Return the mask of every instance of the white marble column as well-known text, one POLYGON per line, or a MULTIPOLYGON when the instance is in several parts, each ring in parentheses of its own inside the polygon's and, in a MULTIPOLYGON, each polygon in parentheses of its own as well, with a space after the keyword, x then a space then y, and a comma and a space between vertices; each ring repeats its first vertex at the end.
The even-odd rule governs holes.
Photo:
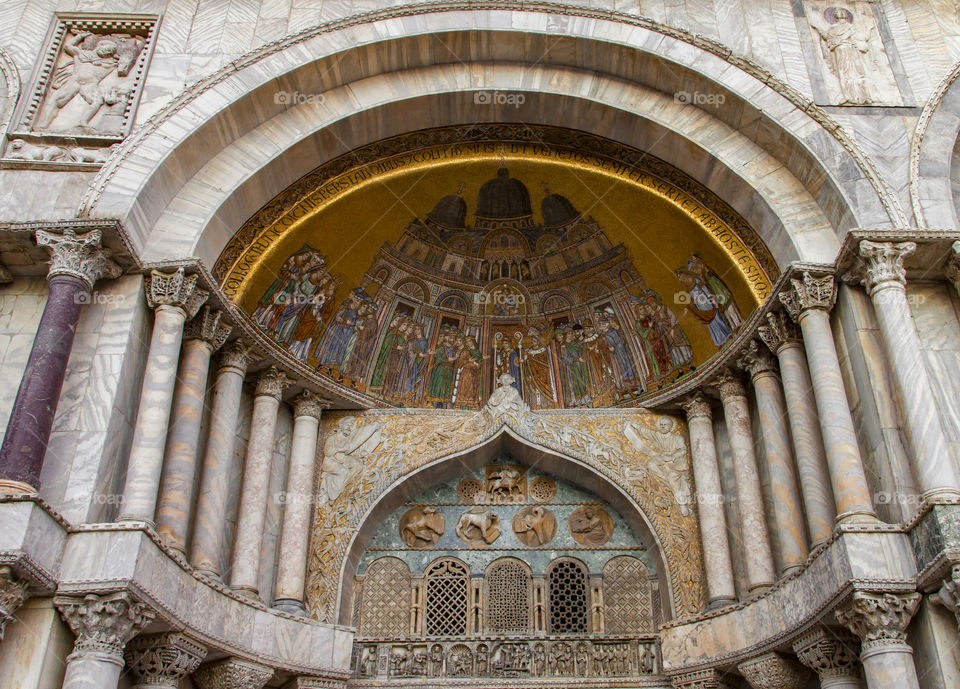
POLYGON ((58 596, 54 601, 62 616, 76 636, 73 652, 67 657, 63 689, 116 689, 124 663, 124 649, 127 643, 154 618, 154 613, 145 605, 135 600, 126 591, 101 595, 89 594, 83 597, 58 596))
POLYGON ((137 637, 128 643, 124 654, 128 667, 139 681, 132 685, 132 689, 178 689, 183 678, 195 671, 206 655, 206 649, 183 634, 179 633, 164 633, 137 637))
POLYGON ((725 422, 729 437, 737 494, 737 508, 739 519, 739 528, 743 545, 748 585, 751 592, 766 588, 775 582, 776 576, 767 526, 756 457, 753 446, 752 430, 745 390, 738 377, 727 370, 717 381, 724 410, 725 422))
POLYGON ((277 367, 272 366, 258 376, 251 423, 251 429, 244 466, 239 510, 230 577, 230 586, 240 593, 254 597, 259 597, 258 577, 268 495, 269 480, 278 410, 282 393, 290 381, 277 367))
POLYGON ((226 510, 231 477, 234 473, 234 451, 243 383, 251 356, 251 348, 241 340, 235 340, 226 346, 219 356, 219 367, 215 383, 208 435, 202 467, 190 553, 190 563, 199 570, 216 577, 220 576, 220 555, 226 535, 225 526, 226 510))
POLYGON ((774 652, 769 652, 739 664, 736 668, 753 689, 805 689, 808 685, 809 671, 790 657, 774 652))
POLYGON ((185 327, 183 347, 161 480, 156 518, 158 532, 167 544, 185 554, 190 515, 193 503, 201 429, 206 396, 207 382, 211 355, 221 347, 231 331, 231 326, 221 323, 222 313, 205 306, 185 327))
POLYGON ((152 524, 154 519, 167 434, 185 320, 194 316, 207 297, 207 293, 196 287, 197 275, 187 276, 181 268, 171 274, 153 270, 145 288, 148 305, 155 310, 155 321, 144 376, 118 521, 144 521, 152 524))
POLYGON ((821 689, 863 689, 858 668, 859 641, 845 630, 819 627, 805 633, 792 644, 800 662, 815 672, 819 678, 821 689))
POLYGON ((859 255, 864 261, 862 282, 873 303, 904 418, 904 430, 913 460, 915 470, 924 498, 935 496, 960 497, 960 477, 950 456, 938 409, 932 394, 933 387, 923 359, 922 346, 908 303, 905 289, 906 275, 902 261, 916 250, 915 242, 879 243, 864 240, 859 243, 859 255))
POLYGON ((690 447, 695 486, 695 500, 699 518, 703 550, 703 560, 707 577, 708 607, 713 608, 736 602, 736 596, 727 527, 723 505, 723 499, 713 427, 710 401, 699 391, 685 400, 683 406, 686 413, 690 438, 690 447))
POLYGON ((770 500, 774 522, 773 536, 777 546, 779 575, 787 575, 801 566, 808 554, 804 521, 791 449, 785 401, 780 380, 776 371, 777 364, 764 346, 753 339, 741 354, 738 365, 749 372, 755 394, 770 488, 770 500))
POLYGON ((829 318, 829 311, 834 303, 835 287, 832 274, 814 278, 808 271, 801 279, 791 279, 792 288, 778 295, 790 315, 800 325, 818 410, 819 423, 824 443, 834 497, 836 502, 837 522, 877 522, 864 470, 854 425, 846 396, 829 318))
POLYGON ((194 673, 192 678, 197 686, 201 689, 262 689, 273 676, 273 670, 266 666, 238 658, 228 658, 228 659, 204 665, 194 673))
POLYGON ((305 390, 293 401, 294 415, 294 424, 288 476, 278 557, 274 601, 274 607, 295 614, 306 615, 304 604, 305 575, 315 489, 316 462, 321 415, 323 410, 329 408, 331 403, 305 390))
POLYGON ((849 603, 835 612, 837 620, 861 639, 860 659, 863 667, 868 689, 919 689, 919 684, 913 660, 913 650, 906 642, 906 629, 918 607, 922 595, 918 593, 898 594, 855 591, 849 603))
POLYGON ((797 328, 786 312, 767 313, 767 324, 758 328, 760 336, 778 358, 791 434, 811 544, 814 549, 831 537, 835 520, 835 506, 809 371, 806 358, 797 328))

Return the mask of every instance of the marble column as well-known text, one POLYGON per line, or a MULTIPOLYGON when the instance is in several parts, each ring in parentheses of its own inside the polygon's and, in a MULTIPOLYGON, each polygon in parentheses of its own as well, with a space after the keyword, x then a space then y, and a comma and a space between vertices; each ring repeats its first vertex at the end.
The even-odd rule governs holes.
POLYGON ((273 669, 259 664, 238 658, 229 658, 225 660, 204 665, 192 675, 193 682, 202 689, 262 689, 273 676, 273 669))
POLYGON ((758 657, 739 664, 736 668, 753 689, 805 689, 808 685, 809 671, 793 659, 775 652, 768 652, 758 657))
POLYGON ((7 623, 14 619, 16 610, 23 604, 27 597, 28 581, 17 577, 9 566, 1 566, 0 571, 0 641, 3 640, 7 623))
POLYGON ((132 689, 154 689, 159 688, 178 689, 183 678, 196 670, 206 655, 206 649, 183 634, 179 633, 166 633, 137 637, 128 643, 124 654, 129 668, 139 681, 132 685, 132 689))
POLYGON ((82 305, 88 301, 94 284, 101 278, 118 278, 121 270, 101 247, 102 232, 96 229, 80 235, 69 229, 59 233, 37 230, 36 243, 49 251, 50 259, 48 274, 49 292, 10 416, 0 452, 0 494, 34 493, 39 487, 39 478, 59 399, 82 305))
POLYGON ((703 560, 707 577, 708 607, 713 608, 735 602, 736 596, 727 527, 723 504, 723 497, 709 400, 701 393, 697 392, 683 402, 688 424, 697 510, 699 517, 703 551, 703 560))
POLYGON ((56 596, 54 603, 76 636, 73 652, 67 657, 63 689, 116 689, 124 663, 124 648, 129 641, 154 619, 154 612, 124 591, 102 595, 88 594, 83 597, 56 596))
POLYGON ((797 327, 785 312, 767 313, 767 324, 758 328, 759 335, 778 359, 800 486, 811 544, 814 549, 831 537, 835 520, 835 506, 817 412, 809 370, 797 327))
POLYGON ((258 575, 265 521, 271 463, 273 458, 274 440, 278 410, 282 393, 290 382, 285 375, 272 365, 258 377, 252 415, 250 436, 243 471, 243 478, 230 578, 230 586, 241 594, 258 597, 258 575))
POLYGON ((790 436, 787 424, 786 406, 781 383, 776 371, 776 362, 763 345, 754 340, 747 344, 738 361, 738 365, 749 372, 755 394, 770 488, 770 499, 774 523, 773 536, 777 545, 779 575, 786 575, 800 568, 808 554, 803 514, 790 445, 790 436))
POLYGON ((146 287, 147 304, 155 311, 154 326, 141 389, 140 399, 118 521, 141 521, 153 524, 155 513, 178 364, 185 321, 194 316, 207 297, 207 293, 196 287, 197 275, 186 276, 182 267, 171 273, 153 271, 146 287))
POLYGON ((294 423, 278 558, 274 600, 274 607, 293 614, 306 615, 304 604, 305 575, 315 489, 316 461, 321 417, 323 410, 329 408, 331 403, 305 390, 293 401, 294 423))
POLYGON ((205 306, 185 327, 183 350, 179 367, 165 457, 162 471, 156 517, 158 532, 167 545, 184 554, 196 481, 197 463, 210 360, 212 354, 222 346, 231 331, 231 326, 221 323, 222 313, 205 306))
POLYGON ((231 479, 240 469, 235 466, 234 451, 243 383, 251 356, 251 347, 238 339, 226 346, 219 356, 219 366, 214 388, 208 435, 202 467, 190 553, 190 562, 197 569, 217 578, 220 574, 220 556, 226 536, 225 519, 231 479))
POLYGON ((919 689, 919 684, 913 660, 913 650, 906 642, 906 628, 918 608, 921 597, 921 593, 896 594, 855 591, 849 603, 835 612, 837 620, 861 639, 860 660, 863 666, 868 689, 886 689, 892 687, 899 689, 919 689))
POLYGON ((873 303, 903 415, 905 437, 910 448, 915 470, 924 498, 935 496, 960 497, 960 478, 949 452, 937 405, 932 394, 933 386, 923 358, 922 345, 908 304, 905 287, 906 277, 902 261, 916 250, 915 242, 879 243, 864 240, 859 243, 859 255, 864 261, 862 282, 873 303))
POLYGON ((824 443, 831 483, 836 504, 837 522, 877 522, 863 466, 857 438, 845 391, 829 319, 829 311, 834 303, 835 287, 832 274, 814 278, 807 271, 801 279, 791 279, 792 288, 778 295, 791 317, 800 324, 819 416, 819 423, 824 443))
POLYGON ((805 633, 793 643, 793 649, 801 663, 815 672, 819 678, 821 689, 864 689, 858 668, 858 653, 859 643, 857 639, 844 630, 819 627, 805 633))
POLYGON ((756 457, 753 446, 752 429, 745 389, 738 377, 727 370, 717 382, 724 410, 725 422, 729 438, 737 495, 737 505, 740 532, 743 543, 748 585, 751 592, 764 589, 775 582, 776 577, 766 520, 756 457))

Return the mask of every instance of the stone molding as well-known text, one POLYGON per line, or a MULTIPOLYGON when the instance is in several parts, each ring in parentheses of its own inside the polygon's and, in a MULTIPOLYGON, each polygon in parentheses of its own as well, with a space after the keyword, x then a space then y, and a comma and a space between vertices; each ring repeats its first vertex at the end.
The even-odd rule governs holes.
POLYGON ((805 271, 800 279, 790 278, 792 288, 780 293, 778 297, 792 319, 798 322, 802 313, 810 309, 818 309, 829 312, 835 303, 837 294, 834 277, 832 274, 814 277, 809 271, 805 271))
POLYGON ((284 685, 284 689, 346 689, 347 685, 346 680, 308 676, 299 676, 284 685))
POLYGON ((835 611, 836 619, 862 640, 862 653, 878 646, 906 643, 906 629, 917 610, 922 597, 920 593, 897 594, 885 592, 877 593, 855 590, 849 603, 835 611))
POLYGON ((704 395, 702 391, 698 391, 682 400, 680 404, 686 413, 688 420, 700 417, 712 418, 712 412, 710 400, 704 395))
POLYGON ((771 652, 739 664, 737 668, 753 689, 806 689, 810 672, 797 662, 776 652, 771 652))
POLYGON ((74 596, 56 596, 54 604, 76 636, 73 653, 68 659, 93 655, 106 656, 110 661, 122 665, 124 646, 155 618, 155 613, 147 605, 136 600, 126 590, 107 594, 89 593, 82 597, 74 596))
POLYGON ((3 565, 0 569, 0 641, 3 641, 6 624, 15 618, 14 614, 26 599, 27 595, 28 582, 22 578, 16 577, 11 568, 3 565))
POLYGON ((50 254, 48 278, 64 275, 76 278, 84 282, 90 290, 100 278, 113 279, 119 277, 122 271, 118 265, 109 258, 109 251, 102 248, 102 232, 97 228, 83 234, 78 234, 72 229, 66 228, 60 233, 43 230, 37 230, 35 234, 37 245, 46 248, 50 254))
POLYGON ((869 294, 880 284, 890 282, 905 285, 906 281, 906 272, 903 265, 904 259, 915 252, 917 247, 916 242, 875 242, 867 240, 861 240, 859 244, 859 257, 866 262, 861 268, 862 272, 861 282, 869 294))
POLYGON ((154 635, 139 636, 128 643, 124 655, 128 666, 138 678, 141 685, 177 688, 181 679, 195 671, 206 655, 206 649, 179 632, 154 635))
POLYGON ((262 396, 269 396, 280 401, 283 391, 293 382, 281 370, 274 365, 271 366, 259 374, 257 378, 255 393, 257 397, 262 396))
POLYGON ((740 354, 737 361, 737 366, 745 370, 750 374, 751 378, 755 378, 764 373, 771 373, 776 374, 778 371, 778 365, 776 360, 770 353, 767 348, 762 346, 758 340, 751 340, 740 354))
POLYGON ((214 310, 208 305, 202 308, 197 315, 186 324, 184 330, 184 340, 195 339, 210 344, 211 352, 215 352, 221 348, 232 331, 232 326, 223 321, 223 312, 214 310))
POLYGON ((732 680, 725 679, 724 675, 719 671, 714 669, 704 669, 678 675, 671 677, 671 681, 673 689, 735 689, 735 684, 732 680))
POLYGON ((274 672, 271 668, 253 662, 235 658, 229 658, 222 661, 203 666, 193 674, 193 678, 201 689, 262 689, 266 683, 273 676, 274 672))
POLYGON ((760 337, 767 346, 773 353, 778 354, 781 348, 790 344, 798 344, 802 342, 800 333, 795 323, 788 314, 783 311, 766 313, 766 319, 767 325, 760 325, 757 330, 760 337))
POLYGON ((321 419, 323 411, 328 409, 332 406, 332 402, 319 396, 309 390, 305 390, 293 399, 294 418, 305 416, 310 416, 318 420, 321 419))
POLYGON ((145 284, 146 300, 151 309, 156 309, 163 306, 168 306, 178 309, 184 313, 187 319, 192 319, 208 297, 208 292, 197 287, 198 276, 196 274, 186 275, 182 267, 168 274, 158 270, 152 270, 149 278, 145 284))
POLYGON ((818 627, 804 634, 794 641, 793 648, 800 662, 815 672, 821 680, 833 678, 859 677, 859 641, 846 630, 818 627))

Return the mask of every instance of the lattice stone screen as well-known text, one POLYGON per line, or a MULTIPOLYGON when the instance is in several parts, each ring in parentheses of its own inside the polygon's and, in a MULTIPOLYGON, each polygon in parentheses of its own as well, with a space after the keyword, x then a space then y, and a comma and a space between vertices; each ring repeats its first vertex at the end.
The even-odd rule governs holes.
POLYGON ((363 636, 371 638, 384 637, 405 637, 409 631, 410 603, 410 574, 408 566, 401 560, 391 557, 383 557, 371 563, 367 569, 363 584, 360 624, 363 636))
POLYGON ((468 579, 469 573, 464 565, 454 560, 442 560, 429 567, 426 573, 426 613, 425 626, 427 635, 446 636, 457 636, 467 634, 468 579))
POLYGON ((653 632, 653 626, 649 572, 643 562, 636 558, 628 556, 619 556, 611 559, 603 568, 603 578, 605 631, 609 634, 622 634, 653 632))
POLYGON ((587 615, 588 611, 587 588, 587 573, 581 565, 571 560, 561 560, 553 565, 549 573, 549 616, 551 633, 583 633, 588 631, 587 615))
POLYGON ((493 561, 486 571, 485 579, 487 587, 486 618, 486 632, 528 632, 531 606, 530 577, 525 567, 518 561, 511 559, 493 561))

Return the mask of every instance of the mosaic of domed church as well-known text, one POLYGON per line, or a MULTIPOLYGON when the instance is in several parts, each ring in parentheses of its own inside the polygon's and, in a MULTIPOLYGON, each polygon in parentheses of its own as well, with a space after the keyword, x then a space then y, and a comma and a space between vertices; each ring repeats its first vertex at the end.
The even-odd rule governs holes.
POLYGON ((509 373, 524 399, 534 409, 601 407, 632 403, 691 374, 734 336, 771 284, 766 272, 743 242, 730 244, 743 255, 733 261, 716 230, 703 228, 721 222, 705 208, 698 221, 683 214, 694 203, 668 183, 645 172, 648 186, 659 184, 658 193, 587 167, 580 170, 529 157, 507 158, 518 146, 483 144, 472 149, 489 155, 462 161, 443 148, 439 160, 406 161, 412 170, 352 184, 382 189, 352 190, 314 211, 302 207, 286 229, 271 228, 276 239, 255 263, 238 270, 246 256, 241 252, 225 282, 261 332, 281 353, 349 390, 395 406, 479 409, 503 374, 509 373))

